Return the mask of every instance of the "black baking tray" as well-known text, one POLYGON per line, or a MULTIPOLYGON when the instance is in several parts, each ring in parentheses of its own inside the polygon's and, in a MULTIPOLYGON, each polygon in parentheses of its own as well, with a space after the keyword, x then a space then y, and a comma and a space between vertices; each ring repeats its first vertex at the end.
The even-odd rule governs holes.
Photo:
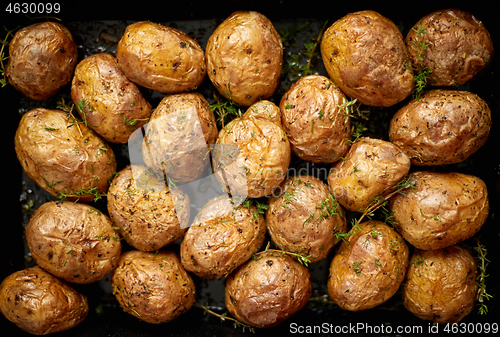
MULTIPOLYGON (((311 37, 316 37, 323 21, 328 20, 329 25, 349 12, 367 9, 378 11, 396 23, 404 35, 418 19, 434 10, 455 7, 471 12, 485 24, 493 40, 495 51, 500 51, 500 26, 492 2, 470 2, 463 6, 457 6, 456 2, 446 1, 399 3, 390 2, 386 4, 379 2, 331 3, 318 1, 220 1, 144 1, 132 3, 85 1, 77 5, 61 4, 61 12, 53 15, 69 28, 79 46, 79 59, 98 52, 115 53, 116 44, 127 24, 137 21, 148 20, 176 27, 195 37, 203 49, 212 30, 235 10, 256 10, 269 17, 278 30, 295 25, 304 26, 295 36, 297 45, 285 45, 285 59, 290 52, 301 55, 304 42, 311 42, 311 37)), ((242 335, 271 336, 293 335, 299 327, 314 326, 320 327, 316 335, 352 335, 362 323, 367 328, 359 334, 370 335, 387 336, 428 336, 433 323, 420 320, 404 309, 399 291, 387 302, 373 309, 355 313, 342 310, 321 300, 327 299, 326 284, 329 264, 334 251, 325 260, 311 265, 314 292, 310 303, 301 311, 277 327, 268 329, 256 329, 254 334, 234 327, 231 321, 222 322, 218 317, 204 314, 204 310, 197 306, 173 321, 159 325, 145 323, 123 312, 110 291, 109 276, 95 284, 74 286, 89 298, 90 310, 87 319, 77 327, 53 335, 79 337, 114 336, 238 336, 242 335), (406 332, 396 332, 398 326, 406 328, 406 332)), ((34 265, 26 248, 23 231, 32 212, 45 201, 54 199, 29 180, 24 173, 15 155, 13 138, 22 113, 36 107, 54 108, 61 97, 70 102, 69 85, 63 88, 57 95, 42 102, 37 102, 27 99, 9 85, 0 89, 0 102, 4 117, 2 138, 4 142, 4 191, 2 195, 4 216, 2 237, 6 240, 0 244, 0 280, 18 270, 34 265)), ((479 176, 486 182, 490 197, 490 216, 480 232, 480 242, 486 246, 490 263, 488 267, 487 290, 494 298, 486 302, 490 313, 480 316, 477 309, 461 321, 467 324, 500 323, 500 230, 494 215, 499 210, 500 184, 500 127, 497 122, 500 109, 500 62, 495 55, 492 64, 481 74, 458 89, 474 92, 488 103, 492 112, 493 128, 487 143, 465 162, 435 169, 461 172, 479 176)), ((224 281, 207 281, 195 277, 199 302, 219 313, 224 313, 224 281)), ((386 138, 389 117, 407 101, 391 107, 374 109, 371 116, 369 135, 386 138)), ((4 12, 0 14, 0 23, 9 29, 46 19, 31 15, 4 12)), ((0 315, 0 330, 3 335, 29 336, 0 315)), ((271 100, 277 103, 293 78, 284 74, 282 83, 271 100)), ((118 159, 119 170, 128 164, 123 147, 112 145, 118 159)), ((207 76, 199 90, 211 102, 213 88, 207 76)), ((163 95, 144 89, 143 93, 154 108, 163 95)), ((313 69, 320 74, 326 75, 319 53, 313 64, 313 69)), ((330 165, 311 164, 307 167, 314 174, 324 172, 330 165)), ((294 157, 292 165, 305 165, 294 157)), ((439 326, 440 335, 449 335, 439 326)), ((171 249, 178 252, 178 244, 174 244, 171 249)))

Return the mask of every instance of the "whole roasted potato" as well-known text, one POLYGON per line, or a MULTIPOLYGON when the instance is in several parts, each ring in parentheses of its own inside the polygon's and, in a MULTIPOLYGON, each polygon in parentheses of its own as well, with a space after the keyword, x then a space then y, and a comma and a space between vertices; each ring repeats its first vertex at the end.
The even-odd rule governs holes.
POLYGON ((339 108, 346 99, 344 93, 326 77, 318 75, 309 75, 300 79, 291 86, 281 99, 280 106, 283 127, 289 139, 292 151, 302 159, 314 162, 334 162, 343 157, 349 148, 349 140, 351 136, 350 118, 339 108))
POLYGON ((475 176, 452 172, 417 171, 410 174, 409 179, 416 181, 416 188, 408 189, 405 194, 396 194, 391 198, 390 207, 394 215, 395 227, 410 244, 419 249, 426 250, 438 249, 453 245, 471 237, 478 232, 488 217, 489 209, 489 203, 487 187, 481 179, 475 176))
POLYGON ((413 71, 406 65, 409 61, 408 54, 402 35, 398 28, 392 21, 375 11, 367 10, 348 14, 331 25, 324 33, 321 43, 321 54, 326 69, 331 79, 347 95, 366 105, 387 107, 395 104, 403 100, 412 92, 414 86, 413 71))
MULTIPOLYGON (((6 277, 0 285, 0 312, 10 321, 26 332, 36 335, 43 335, 63 331, 74 327, 82 322, 87 316, 89 309, 87 298, 65 283, 39 267, 37 266, 18 271, 6 277)), ((12 330, 9 334, 17 334, 12 330)))
POLYGON ((219 279, 226 276, 256 253, 263 243, 266 231, 264 216, 260 214, 255 205, 244 206, 244 204, 234 207, 232 199, 226 196, 222 196, 209 200, 203 207, 185 234, 181 247, 180 253, 182 264, 186 270, 202 277, 210 279, 219 279))
POLYGON ((86 125, 78 121, 71 115, 59 110, 52 110, 41 108, 36 108, 24 114, 19 124, 15 137, 15 150, 21 165, 29 178, 51 194, 62 199, 69 200, 89 201, 100 198, 102 193, 105 193, 116 169, 116 160, 112 149, 86 125))
POLYGON ((402 287, 402 293, 403 303, 406 309, 421 319, 432 321, 438 323, 458 323, 467 315, 473 311, 478 292, 478 286, 476 282, 477 268, 473 255, 467 250, 458 246, 452 246, 441 249, 428 251, 415 251, 411 258, 405 282, 402 287))
POLYGON ((439 165, 452 164, 463 161, 478 150, 485 143, 489 136, 491 125, 491 112, 487 104, 474 93, 464 91, 435 89, 425 93, 418 99, 413 99, 393 115, 389 129, 389 139, 395 144, 409 157, 413 165, 439 165))
POLYGON ((279 251, 266 251, 260 253, 240 267, 236 271, 229 275, 226 282, 225 299, 226 307, 231 314, 240 321, 255 327, 264 328, 276 326, 294 315, 307 304, 312 292, 309 270, 290 256, 279 251))
POLYGON ((354 211, 363 211, 373 200, 373 198, 378 196, 393 187, 406 176, 410 168, 410 160, 397 146, 387 141, 366 137, 362 137, 352 144, 344 159, 335 163, 331 169, 328 176, 328 183, 330 190, 340 204, 349 210, 354 211))
POLYGON ((140 21, 129 25, 118 43, 116 53, 118 64, 129 80, 141 86, 164 93, 179 93, 194 90, 203 82, 206 72, 205 56, 202 49, 196 41, 180 30, 147 21, 140 21))
POLYGON ((367 221, 355 226, 351 229, 350 234, 341 244, 330 265, 330 274, 328 280, 328 292, 333 301, 343 309, 351 311, 359 311, 372 308, 386 301, 394 295, 403 281, 409 261, 409 249, 402 237, 389 226, 379 221, 367 221))
POLYGON ((190 275, 184 270, 177 255, 170 251, 161 251, 154 253, 132 250, 122 254, 117 268, 112 275, 111 284, 113 293, 124 311, 148 323, 160 324, 173 320, 190 309, 195 301, 196 290, 195 285, 190 275))
POLYGON ((347 230, 346 214, 330 192, 327 184, 312 176, 299 176, 286 179, 280 186, 278 193, 274 192, 268 200, 268 208, 265 214, 268 231, 272 240, 279 248, 290 252, 299 253, 310 256, 311 261, 315 262, 325 258, 339 240, 336 235, 347 230))
POLYGON ((269 19, 262 14, 254 11, 237 11, 232 14, 217 27, 208 40, 205 53, 206 57, 208 75, 212 83, 223 96, 243 106, 249 106, 262 99, 270 98, 278 86, 283 58, 283 46, 280 36, 269 19))
POLYGON ((12 86, 28 97, 35 100, 42 100, 52 96, 70 81, 78 59, 77 46, 69 30, 64 26, 56 22, 44 22, 30 25, 17 31, 9 44, 9 56, 6 71, 6 76, 12 86))
POLYGON ((141 251, 155 251, 174 242, 184 234, 186 228, 182 228, 181 224, 187 224, 190 212, 188 195, 179 190, 171 191, 166 183, 156 177, 156 175, 143 166, 128 166, 119 172, 110 185, 107 196, 107 207, 109 215, 115 227, 119 227, 120 234, 128 244, 141 251))
POLYGON ((52 274, 69 282, 83 284, 91 283, 99 280, 116 268, 121 252, 121 244, 119 234, 113 229, 111 220, 94 207, 81 203, 53 201, 45 203, 37 209, 31 218, 26 228, 25 235, 32 256, 38 265, 52 274))
POLYGON ((98 53, 84 59, 77 65, 72 82, 71 91, 72 98, 82 119, 94 130, 106 140, 113 143, 126 143, 133 132, 147 122, 151 114, 151 106, 141 93, 136 85, 127 78, 120 68, 115 58, 111 55, 103 53, 98 53))
POLYGON ((493 44, 489 33, 483 23, 475 18, 471 13, 457 9, 445 9, 435 11, 421 18, 409 31, 405 40, 411 61, 415 69, 431 70, 426 82, 433 86, 458 86, 463 84, 479 73, 491 63, 493 55, 493 44))

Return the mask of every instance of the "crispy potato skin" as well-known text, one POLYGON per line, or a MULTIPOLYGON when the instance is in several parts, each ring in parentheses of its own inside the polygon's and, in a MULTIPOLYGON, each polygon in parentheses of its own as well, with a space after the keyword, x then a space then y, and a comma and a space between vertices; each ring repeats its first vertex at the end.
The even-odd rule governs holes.
POLYGON ((266 231, 264 216, 258 213, 256 206, 252 205, 248 208, 241 205, 235 208, 229 199, 225 195, 209 200, 196 217, 184 236, 180 253, 182 263, 185 269, 198 276, 210 279, 220 279, 226 276, 256 253, 263 243, 266 231))
POLYGON ((489 33, 481 21, 477 20, 472 14, 458 9, 444 9, 430 13, 419 20, 409 31, 405 40, 411 61, 416 69, 425 69, 433 71, 428 78, 428 83, 433 86, 457 86, 462 85, 479 73, 491 63, 493 56, 493 44, 489 33), (419 51, 421 42, 425 42, 427 46, 423 55, 419 51), (418 25, 425 29, 426 33, 418 35, 418 25))
POLYGON ((419 100, 413 99, 395 113, 390 121, 389 134, 390 140, 405 152, 410 158, 412 164, 417 166, 426 165, 443 165, 457 163, 463 161, 478 150, 488 139, 492 123, 491 112, 486 102, 473 93, 465 91, 434 89, 423 94, 419 100))
POLYGON ((476 282, 477 268, 473 255, 467 250, 458 246, 451 246, 443 249, 428 251, 415 251, 411 258, 411 263, 407 273, 407 277, 402 287, 402 297, 405 308, 421 319, 443 324, 460 322, 464 317, 473 311, 477 297, 478 286, 476 282))
POLYGON ((269 19, 264 15, 254 11, 237 11, 232 14, 217 27, 208 40, 205 52, 208 76, 213 84, 222 95, 242 106, 249 106, 262 99, 269 98, 277 88, 283 59, 283 47, 281 38, 269 19))
POLYGON ((362 137, 352 144, 344 159, 346 160, 339 161, 332 166, 328 178, 328 183, 330 190, 334 195, 340 204, 349 210, 354 211, 361 211, 371 203, 373 198, 383 193, 398 183, 409 172, 410 166, 410 159, 397 146, 389 142, 377 139, 366 137, 362 137))
POLYGON ((100 280, 117 266, 121 251, 121 245, 118 234, 113 228, 110 219, 93 207, 86 204, 69 202, 47 202, 37 209, 28 223, 26 230, 26 239, 31 253, 38 265, 57 277, 61 278, 71 283, 86 284, 100 280))
POLYGON ((267 251, 258 254, 256 258, 248 261, 228 277, 226 282, 225 301, 228 311, 239 320, 254 327, 265 328, 276 326, 292 316, 305 306, 312 293, 312 289, 309 270, 291 257, 279 251, 267 251))
POLYGON ((116 54, 119 66, 131 81, 141 86, 166 94, 179 93, 194 90, 202 83, 206 73, 205 55, 198 43, 183 32, 179 30, 148 21, 139 21, 128 26, 118 44, 116 54))
POLYGON ((268 208, 265 213, 267 228, 271 238, 278 247, 286 251, 308 255, 313 263, 326 257, 338 241, 336 234, 347 230, 345 212, 329 192, 328 185, 317 178, 312 176, 290 177, 280 185, 279 191, 275 190, 268 200, 268 208))
POLYGON ((84 99, 86 103, 82 110, 77 109, 82 119, 87 121, 88 125, 107 141, 114 143, 126 143, 134 131, 146 123, 151 115, 151 107, 149 103, 143 96, 136 85, 127 78, 120 68, 115 58, 111 54, 97 53, 84 59, 76 66, 71 88, 71 96, 76 106, 84 99))
POLYGON ((69 30, 64 26, 55 22, 45 22, 30 25, 17 31, 9 44, 9 56, 6 71, 7 78, 12 86, 28 97, 35 100, 43 100, 52 96, 70 81, 78 59, 77 46, 69 30))
POLYGON ((28 177, 52 195, 57 196, 65 195, 67 200, 78 200, 84 202, 93 200, 96 193, 105 193, 116 168, 116 160, 112 149, 97 135, 89 128, 83 124, 77 124, 71 120, 70 116, 61 110, 50 110, 42 108, 36 108, 24 114, 17 129, 15 137, 15 151, 20 162, 28 177))
POLYGON ((328 280, 328 292, 333 301, 343 309, 351 311, 359 311, 372 308, 386 301, 394 295, 403 281, 409 261, 409 249, 402 237, 390 227, 379 221, 367 221, 356 226, 350 231, 351 235, 340 244, 339 248, 330 265, 330 274, 328 280))
POLYGON ((186 229, 181 227, 177 211, 180 210, 179 217, 187 222, 189 218, 189 197, 180 190, 173 193, 169 190, 168 185, 157 179, 152 173, 148 173, 146 167, 133 165, 125 168, 112 180, 107 197, 107 209, 114 226, 120 227, 119 232, 128 244, 141 251, 155 251, 174 242, 183 235, 186 229), (177 205, 174 205, 174 198, 177 205))
POLYGON ((345 116, 343 111, 339 107, 347 98, 341 90, 326 77, 318 75, 308 75, 295 82, 283 96, 280 102, 280 108, 283 127, 289 139, 293 153, 305 160, 315 162, 334 162, 343 157, 349 148, 349 144, 347 140, 351 138, 350 118, 345 116))
POLYGON ((394 212, 395 228, 410 244, 419 249, 426 250, 438 249, 453 245, 466 239, 478 232, 488 217, 489 209, 489 203, 487 187, 481 179, 475 176, 452 172, 417 171, 410 174, 409 178, 416 181, 416 189, 407 191, 407 195, 397 194, 390 200, 390 209, 394 212))
POLYGON ((196 292, 195 285, 191 277, 182 266, 178 256, 170 251, 159 251, 158 254, 133 250, 122 254, 118 267, 112 275, 111 282, 113 293, 124 311, 146 322, 156 324, 164 323, 173 320, 190 309, 195 301, 196 292))
POLYGON ((18 271, 6 277, 0 285, 0 312, 9 320, 14 323, 21 329, 35 335, 43 335, 63 331, 74 327, 82 322, 87 316, 89 309, 87 298, 65 283, 39 267, 37 266, 18 271))
POLYGON ((348 14, 331 25, 324 33, 321 43, 321 53, 325 67, 330 77, 346 95, 366 105, 387 107, 395 104, 406 98, 412 91, 414 86, 412 70, 404 65, 409 62, 407 50, 401 33, 396 25, 389 19, 374 11, 368 10, 348 14))

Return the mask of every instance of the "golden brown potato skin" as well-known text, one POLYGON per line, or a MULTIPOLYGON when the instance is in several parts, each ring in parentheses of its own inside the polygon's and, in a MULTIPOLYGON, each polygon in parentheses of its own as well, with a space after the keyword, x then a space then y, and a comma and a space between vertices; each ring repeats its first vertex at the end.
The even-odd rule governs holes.
POLYGON ((196 41, 180 30, 147 21, 139 21, 128 26, 118 44, 116 54, 119 66, 131 81, 141 86, 164 93, 179 93, 194 90, 202 83, 206 73, 205 55, 202 49, 196 41))
POLYGON ((28 97, 35 100, 42 100, 52 96, 70 81, 78 59, 77 46, 69 30, 64 26, 55 22, 45 22, 30 25, 17 31, 9 44, 9 56, 6 71, 7 78, 12 86, 28 97))
POLYGON ((280 106, 283 127, 290 141, 292 151, 302 159, 314 162, 334 162, 343 157, 349 148, 349 140, 352 134, 350 123, 350 118, 346 116, 344 111, 339 108, 347 98, 341 90, 326 77, 318 75, 309 75, 300 79, 291 86, 281 99, 280 106))
POLYGON ((491 112, 486 102, 473 93, 465 91, 433 89, 423 94, 418 100, 414 99, 409 102, 394 114, 390 122, 389 133, 390 140, 409 156, 413 165, 443 165, 461 162, 477 151, 488 139, 491 127, 491 112))
POLYGON ((386 301, 394 295, 403 281, 409 261, 409 249, 401 235, 385 224, 379 221, 368 221, 353 227, 350 231, 351 235, 342 242, 330 265, 330 274, 328 280, 329 297, 343 309, 351 311, 359 311, 372 308, 386 301))
POLYGON ((59 202, 48 202, 39 207, 32 216, 26 228, 26 239, 31 253, 38 265, 54 275, 71 283, 88 284, 99 280, 116 268, 121 252, 121 244, 119 235, 113 228, 110 219, 92 206, 80 203, 59 202))
POLYGON ((264 216, 258 213, 256 206, 252 205, 248 208, 242 205, 235 208, 227 196, 221 196, 208 201, 197 216, 187 231, 182 242, 180 254, 182 263, 185 269, 201 277, 212 279, 219 279, 226 276, 256 253, 263 243, 266 231, 264 216))
POLYGON ((397 146, 389 142, 378 139, 366 137, 362 137, 352 144, 344 159, 335 163, 331 169, 328 178, 328 183, 330 190, 340 204, 349 210, 354 211, 361 211, 371 204, 374 197, 380 195, 398 183, 409 172, 410 166, 410 159, 397 146))
POLYGON ((481 179, 475 176, 452 172, 417 171, 410 174, 409 178, 416 181, 416 188, 408 190, 406 195, 397 194, 392 197, 390 203, 390 209, 394 212, 395 227, 410 244, 419 249, 426 250, 438 249, 453 245, 470 237, 478 232, 488 217, 489 209, 489 201, 487 187, 481 179))
POLYGON ((112 181, 107 195, 107 209, 114 226, 119 228, 120 235, 133 247, 142 251, 155 251, 174 242, 184 234, 186 228, 181 228, 181 223, 189 221, 189 197, 179 189, 174 197, 169 189, 168 185, 158 179, 153 173, 149 173, 146 167, 134 165, 125 167, 112 181), (179 217, 184 221, 179 221, 177 210, 181 210, 179 217), (174 205, 174 198, 177 205, 174 205))
POLYGON ((290 177, 281 184, 279 189, 275 190, 268 200, 268 208, 265 214, 268 231, 272 240, 279 248, 290 252, 299 253, 309 256, 312 262, 316 262, 326 257, 333 247, 339 240, 335 234, 347 231, 346 213, 330 193, 327 185, 314 176, 290 177))
POLYGON ((116 168, 116 160, 112 149, 97 135, 88 127, 81 123, 77 123, 66 113, 60 110, 52 110, 41 108, 36 108, 24 114, 17 129, 15 137, 15 148, 17 156, 28 177, 52 195, 70 200, 91 201, 106 191, 116 168))
POLYGON ((249 106, 261 99, 269 98, 277 88, 283 59, 283 46, 280 36, 269 19, 262 14, 254 11, 237 11, 232 14, 217 27, 210 37, 205 50, 208 76, 213 84, 222 95, 242 106, 249 106))
POLYGON ((321 53, 325 67, 331 79, 348 96, 366 105, 387 107, 395 104, 406 98, 412 91, 414 86, 413 77, 413 71, 405 65, 409 61, 408 54, 402 35, 397 26, 389 19, 374 11, 367 10, 348 14, 331 25, 324 33, 321 43, 321 53))
POLYGON ((170 251, 161 251, 154 253, 132 250, 122 254, 118 267, 112 275, 111 282, 113 293, 124 311, 146 322, 156 324, 164 323, 173 320, 190 309, 195 301, 196 292, 195 285, 190 275, 184 270, 177 255, 170 251))
POLYGON ((405 40, 411 61, 416 69, 424 69, 432 71, 427 81, 431 86, 458 86, 463 84, 479 73, 492 62, 493 54, 493 44, 489 33, 481 21, 477 20, 472 14, 458 9, 444 9, 430 13, 419 20, 409 31, 405 40), (423 54, 419 51, 422 41, 427 45, 423 54), (427 33, 421 33, 418 38, 418 25, 424 28, 427 33))
POLYGON ((228 277, 226 282, 225 301, 228 311, 236 318, 242 322, 258 328, 266 328, 276 326, 292 316, 305 306, 312 293, 312 289, 309 270, 291 257, 279 251, 267 251, 257 254, 255 258, 244 264, 228 277))
POLYGON ((77 65, 72 82, 71 95, 76 106, 84 105, 83 109, 77 109, 82 119, 87 121, 88 125, 107 141, 114 143, 126 143, 133 132, 147 122, 151 114, 151 106, 141 93, 136 85, 127 78, 120 68, 115 58, 111 54, 97 53, 84 59, 77 65))
POLYGON ((402 287, 402 297, 405 308, 421 319, 443 324, 448 323, 458 323, 467 315, 473 311, 477 297, 478 286, 476 282, 477 268, 473 255, 467 250, 458 246, 451 246, 443 249, 428 251, 415 251, 410 259, 411 263, 407 273, 407 277, 402 287))
POLYGON ((18 271, 6 277, 0 285, 0 312, 9 320, 14 323, 21 329, 35 335, 43 335, 63 331, 74 327, 82 322, 87 316, 89 309, 87 298, 65 283, 39 267, 37 266, 18 271))

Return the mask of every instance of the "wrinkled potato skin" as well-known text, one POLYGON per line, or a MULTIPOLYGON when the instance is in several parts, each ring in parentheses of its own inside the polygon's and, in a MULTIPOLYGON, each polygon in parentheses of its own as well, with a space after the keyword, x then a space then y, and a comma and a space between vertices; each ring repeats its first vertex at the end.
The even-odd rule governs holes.
POLYGON ((181 223, 188 221, 190 212, 189 207, 189 197, 180 190, 176 191, 175 195, 169 190, 168 185, 146 172, 147 167, 134 165, 125 167, 112 181, 107 196, 107 209, 115 227, 120 227, 119 232, 128 244, 141 251, 155 251, 174 242, 184 234, 187 228, 181 228, 181 223), (176 210, 180 211, 179 218, 176 210), (174 198, 177 205, 174 205, 174 198))
POLYGON ((321 43, 321 53, 325 67, 331 79, 348 96, 366 105, 386 107, 391 106, 405 99, 412 91, 414 86, 413 71, 406 67, 406 63, 409 62, 408 53, 401 33, 396 25, 392 21, 378 13, 370 10, 366 10, 348 14, 331 25, 324 33, 321 43))
POLYGON ((390 227, 379 221, 369 221, 360 224, 352 229, 349 237, 340 244, 339 248, 330 265, 330 274, 328 280, 329 297, 343 309, 351 311, 359 311, 372 308, 386 301, 394 295, 403 281, 409 261, 409 249, 402 237, 390 227))
POLYGON ((177 29, 146 21, 140 21, 128 26, 118 44, 116 53, 118 64, 129 80, 141 86, 163 93, 170 94, 190 91, 195 89, 203 82, 206 72, 205 56, 202 49, 196 41, 177 29))
POLYGON ((489 33, 481 21, 477 20, 472 14, 458 9, 446 9, 433 12, 420 19, 409 31, 405 40, 411 61, 417 69, 426 69, 432 71, 427 81, 430 86, 457 86, 462 85, 479 73, 491 63, 493 56, 493 44, 489 33), (419 53, 420 45, 424 41, 427 45, 424 54, 419 53), (417 32, 419 24, 427 32, 418 37, 417 32), (417 52, 423 60, 419 60, 417 52))
POLYGON ((415 251, 409 261, 413 261, 407 271, 407 277, 402 287, 402 297, 405 308, 421 319, 443 324, 460 322, 464 317, 473 311, 477 297, 478 286, 476 282, 477 266, 473 256, 469 251, 458 246, 451 246, 443 249, 428 251, 415 251))
POLYGON ((222 95, 242 106, 249 106, 262 99, 270 98, 278 86, 283 58, 283 47, 281 38, 271 22, 266 16, 254 11, 237 11, 232 14, 217 27, 208 40, 205 52, 208 76, 213 84, 222 95))
POLYGON ((132 250, 122 254, 118 267, 112 275, 111 282, 113 293, 124 311, 148 323, 159 324, 173 320, 190 309, 195 301, 196 291, 194 282, 190 275, 184 270, 177 255, 169 251, 161 251, 153 253, 132 250))
POLYGON ((81 123, 77 126, 66 113, 60 110, 50 110, 42 108, 36 108, 24 114, 17 129, 15 137, 15 148, 17 156, 28 177, 48 192, 54 196, 67 195, 66 200, 92 201, 96 196, 91 193, 81 193, 82 190, 88 191, 95 190, 100 193, 105 193, 116 169, 116 160, 112 149, 88 127, 81 123))
POLYGON ((287 255, 283 255, 281 251, 269 251, 259 253, 255 259, 250 260, 239 268, 227 278, 225 296, 226 307, 231 314, 240 321, 255 327, 264 328, 276 326, 291 317, 305 306, 311 295, 312 289, 309 270, 294 259, 287 255))
POLYGON ((412 100, 394 114, 390 122, 389 133, 390 140, 404 151, 410 158, 412 164, 417 166, 426 165, 443 165, 457 163, 463 161, 482 147, 489 137, 491 126, 491 112, 486 102, 473 93, 464 91, 435 89, 424 93, 419 100, 412 100))
POLYGON ((35 100, 43 100, 52 96, 70 81, 78 59, 77 46, 69 30, 64 26, 55 22, 45 22, 30 25, 17 31, 9 44, 9 56, 6 71, 6 76, 12 86, 28 97, 35 100))
POLYGON ((89 309, 87 298, 65 283, 39 267, 37 266, 18 271, 6 277, 0 285, 0 312, 9 320, 14 323, 22 330, 35 335, 43 335, 63 331, 74 327, 82 322, 87 316, 89 309))
POLYGON ((366 137, 362 137, 352 144, 346 155, 344 160, 339 161, 332 166, 328 178, 328 183, 330 190, 334 195, 340 204, 350 211, 361 211, 371 203, 373 198, 383 193, 395 185, 406 176, 410 168, 410 159, 395 145, 386 141, 366 137))
POLYGON ((241 205, 235 208, 226 196, 221 196, 208 201, 197 216, 185 234, 181 247, 180 256, 184 268, 198 276, 210 279, 220 279, 226 276, 256 253, 263 243, 266 231, 264 216, 258 213, 256 206, 252 205, 248 208, 241 205))
POLYGON ((392 197, 390 203, 390 209, 393 211, 396 229, 410 244, 419 249, 426 250, 438 249, 453 245, 470 237, 478 232, 488 217, 489 209, 489 203, 487 187, 483 181, 477 177, 460 173, 446 172, 416 171, 410 174, 409 178, 416 181, 416 188, 407 191, 407 195, 397 194, 392 197))
POLYGON ((309 75, 296 81, 283 96, 280 102, 280 109, 283 122, 283 127, 290 141, 292 151, 305 161, 333 163, 343 157, 349 148, 349 140, 351 136, 350 118, 346 118, 345 112, 338 107, 343 104, 343 99, 348 99, 341 90, 326 77, 318 75, 309 75))
POLYGON ((116 268, 121 252, 121 245, 118 233, 114 230, 110 219, 93 207, 82 203, 64 202, 47 202, 38 208, 30 219, 26 229, 26 239, 31 253, 37 264, 55 276, 72 283, 88 284, 99 280, 116 268))
POLYGON ((126 143, 134 131, 146 123, 151 114, 151 106, 141 93, 136 85, 127 78, 120 68, 115 58, 111 54, 99 53, 86 58, 77 65, 72 82, 71 95, 76 106, 84 99, 86 103, 83 111, 77 109, 82 119, 87 121, 88 125, 106 140, 113 143, 126 143))
POLYGON ((278 192, 274 191, 272 196, 268 200, 269 207, 266 211, 266 223, 271 239, 279 248, 290 252, 299 253, 309 256, 312 262, 316 262, 326 257, 331 250, 338 242, 336 234, 346 231, 347 227, 345 212, 331 196, 327 185, 317 178, 312 176, 290 177, 282 183, 278 192))

